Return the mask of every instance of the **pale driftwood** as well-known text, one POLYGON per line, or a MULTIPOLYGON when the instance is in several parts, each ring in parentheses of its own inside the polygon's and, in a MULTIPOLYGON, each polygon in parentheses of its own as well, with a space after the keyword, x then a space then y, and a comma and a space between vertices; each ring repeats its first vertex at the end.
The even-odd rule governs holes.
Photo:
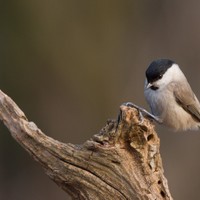
POLYGON ((147 200, 171 200, 172 198, 169 191, 167 181, 164 176, 162 162, 159 150, 160 142, 152 124, 149 120, 145 119, 142 123, 138 117, 138 112, 133 108, 122 106, 120 107, 121 113, 121 120, 116 132, 116 121, 110 119, 104 128, 100 132, 91 139, 87 141, 82 145, 65 144, 55 140, 45 135, 33 122, 29 122, 24 114, 13 101, 13 100, 0 90, 0 118, 7 127, 15 140, 26 150, 27 150, 34 159, 40 163, 49 177, 54 181, 74 199, 83 200, 132 200, 136 199, 147 200))

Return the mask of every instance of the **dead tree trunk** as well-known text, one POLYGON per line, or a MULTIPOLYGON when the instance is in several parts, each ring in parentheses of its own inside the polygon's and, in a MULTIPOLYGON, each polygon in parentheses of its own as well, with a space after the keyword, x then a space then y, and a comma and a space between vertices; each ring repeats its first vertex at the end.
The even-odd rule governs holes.
POLYGON ((0 118, 7 127, 13 137, 24 149, 28 151, 33 158, 41 164, 47 175, 72 197, 72 199, 85 200, 134 200, 138 199, 143 200, 171 200, 172 198, 169 191, 167 181, 164 176, 162 162, 159 150, 160 145, 160 141, 150 121, 146 119, 142 122, 139 121, 137 110, 124 106, 120 107, 122 115, 120 123, 116 132, 116 120, 109 120, 103 129, 82 145, 65 144, 55 140, 45 135, 33 122, 29 122, 24 114, 14 102, 7 95, 0 91, 0 118))

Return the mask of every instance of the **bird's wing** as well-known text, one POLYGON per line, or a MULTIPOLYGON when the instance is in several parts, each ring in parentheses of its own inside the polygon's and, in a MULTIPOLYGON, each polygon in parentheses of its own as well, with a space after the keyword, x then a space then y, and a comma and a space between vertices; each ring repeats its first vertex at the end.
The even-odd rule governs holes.
POLYGON ((200 104, 198 100, 192 90, 189 84, 188 83, 186 84, 176 84, 173 86, 174 90, 174 96, 176 100, 177 103, 181 106, 182 106, 185 111, 192 115, 193 118, 200 122, 200 104))

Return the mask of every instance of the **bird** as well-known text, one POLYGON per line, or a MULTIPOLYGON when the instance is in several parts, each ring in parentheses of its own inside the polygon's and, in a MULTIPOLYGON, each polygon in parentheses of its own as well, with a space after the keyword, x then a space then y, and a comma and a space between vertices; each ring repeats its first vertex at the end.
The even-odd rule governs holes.
POLYGON ((159 123, 164 125, 175 131, 198 130, 200 127, 200 105, 199 101, 193 91, 187 79, 177 63, 169 59, 165 59, 161 58, 163 59, 158 59, 151 62, 146 71, 146 75, 144 87, 144 95, 147 102, 151 110, 151 113, 140 107, 133 104, 133 107, 135 107, 139 110, 147 115, 152 118, 159 123))

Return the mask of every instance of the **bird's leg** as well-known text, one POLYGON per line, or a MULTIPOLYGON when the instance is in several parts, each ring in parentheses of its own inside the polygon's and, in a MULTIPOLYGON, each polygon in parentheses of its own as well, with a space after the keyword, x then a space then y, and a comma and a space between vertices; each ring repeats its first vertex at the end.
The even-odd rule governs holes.
POLYGON ((150 113, 146 110, 145 109, 140 107, 136 105, 131 102, 129 102, 121 104, 129 107, 135 108, 137 109, 139 113, 139 117, 142 122, 143 122, 143 114, 144 114, 148 117, 152 119, 158 123, 162 123, 162 120, 160 119, 156 116, 150 113))
MULTIPOLYGON (((146 110, 144 108, 140 108, 142 107, 136 105, 131 102, 125 102, 127 103, 123 103, 122 105, 133 108, 136 108, 137 109, 139 113, 139 117, 140 123, 143 123, 144 119, 143 113, 144 114, 148 117, 152 119, 158 123, 160 123, 158 124, 162 123, 162 120, 154 115, 150 113, 146 110)), ((118 116, 116 128, 115 132, 117 132, 119 125, 120 122, 122 118, 122 112, 120 109, 120 112, 118 116)))

